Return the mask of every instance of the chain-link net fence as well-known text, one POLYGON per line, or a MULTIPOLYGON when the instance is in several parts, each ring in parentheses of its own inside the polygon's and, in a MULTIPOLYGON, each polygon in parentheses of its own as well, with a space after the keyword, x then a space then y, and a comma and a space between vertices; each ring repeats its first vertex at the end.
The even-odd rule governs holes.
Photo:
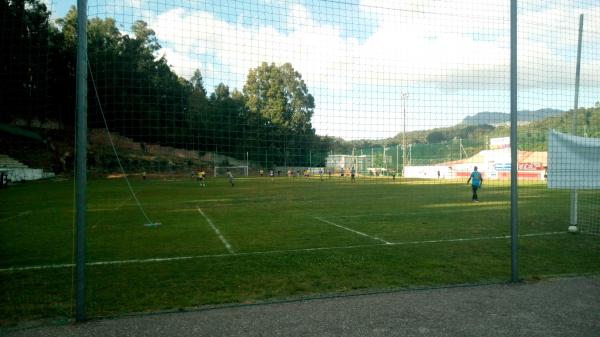
MULTIPOLYGON (((511 274, 511 170, 515 165, 519 184, 518 253, 521 278, 598 272, 600 158, 600 6, 593 1, 518 2, 517 163, 511 159, 510 120, 510 1, 279 1, 245 0, 219 1, 89 0, 87 9, 88 109, 88 160, 86 304, 88 317, 146 311, 169 310, 226 303, 246 303, 315 296, 324 293, 507 281, 511 274), (554 131, 581 139, 552 152, 548 147, 554 131), (578 234, 568 234, 569 225, 578 225, 578 234), (579 73, 577 77, 578 45, 581 49, 579 73), (582 38, 579 42, 580 18, 583 13, 582 38)), ((1 257, 2 324, 39 317, 73 316, 75 285, 74 131, 78 10, 67 1, 1 0, 0 173, 9 186, 0 192, 1 257)))

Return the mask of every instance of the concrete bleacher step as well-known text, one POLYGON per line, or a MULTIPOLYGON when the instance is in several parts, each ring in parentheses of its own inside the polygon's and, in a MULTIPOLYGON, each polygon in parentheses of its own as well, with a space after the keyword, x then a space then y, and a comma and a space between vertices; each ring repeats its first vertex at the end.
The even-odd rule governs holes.
POLYGON ((28 168, 28 166, 17 161, 0 161, 0 167, 7 168, 28 168))
POLYGON ((14 159, 9 156, 4 154, 0 154, 0 170, 6 173, 10 182, 17 182, 25 180, 35 180, 47 178, 54 177, 54 172, 44 172, 43 169, 30 168, 26 165, 14 159))
POLYGON ((0 154, 0 167, 11 168, 27 168, 27 165, 24 164, 12 158, 7 155, 0 154))

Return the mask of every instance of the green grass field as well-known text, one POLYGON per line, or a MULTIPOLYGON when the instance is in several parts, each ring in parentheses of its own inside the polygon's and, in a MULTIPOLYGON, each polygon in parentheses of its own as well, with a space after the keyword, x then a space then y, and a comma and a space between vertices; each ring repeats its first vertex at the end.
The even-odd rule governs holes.
MULTIPOLYGON (((88 186, 87 317, 96 317, 194 307, 211 304, 246 303, 361 291, 510 281, 510 205, 509 185, 490 181, 480 194, 481 203, 470 203, 470 188, 462 182, 425 181, 393 182, 388 179, 360 179, 354 185, 347 180, 290 179, 286 178, 237 178, 235 187, 229 186, 225 179, 209 179, 206 189, 191 180, 154 178, 144 181, 134 178, 131 183, 150 219, 163 224, 156 227, 144 227, 145 220, 128 191, 124 179, 92 179, 88 186)), ((72 317, 73 306, 74 214, 74 186, 71 180, 49 180, 18 185, 0 191, 0 301, 0 324, 7 325, 30 319, 72 317)), ((600 273, 600 241, 598 236, 566 233, 569 207, 569 192, 550 191, 542 184, 529 183, 520 185, 519 271, 522 279, 536 279, 555 275, 600 273)))

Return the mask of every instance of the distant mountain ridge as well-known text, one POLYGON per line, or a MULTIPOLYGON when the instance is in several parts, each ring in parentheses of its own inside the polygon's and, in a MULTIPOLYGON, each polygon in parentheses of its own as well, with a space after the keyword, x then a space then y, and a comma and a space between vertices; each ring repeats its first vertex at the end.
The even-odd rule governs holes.
MULTIPOLYGON (((465 117, 461 123, 465 125, 478 125, 489 124, 489 125, 506 123, 510 121, 510 113, 492 112, 480 112, 472 116, 465 117)), ((519 122, 528 122, 535 121, 550 117, 558 116, 564 113, 565 111, 549 108, 532 111, 528 110, 517 111, 517 118, 519 122)))

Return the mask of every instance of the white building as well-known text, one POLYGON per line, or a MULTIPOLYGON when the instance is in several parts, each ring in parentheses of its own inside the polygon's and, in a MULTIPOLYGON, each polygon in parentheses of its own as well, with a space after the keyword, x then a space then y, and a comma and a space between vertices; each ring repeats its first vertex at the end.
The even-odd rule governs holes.
MULTIPOLYGON (((330 169, 334 171, 334 172, 338 172, 342 169, 348 172, 353 166, 356 170, 356 172, 363 174, 367 174, 369 170, 373 171, 374 169, 373 156, 369 155, 328 155, 326 162, 326 169, 330 169)), ((387 155, 384 162, 388 163, 388 167, 392 162, 392 157, 387 155)), ((379 169, 385 169, 384 167, 379 169)))

